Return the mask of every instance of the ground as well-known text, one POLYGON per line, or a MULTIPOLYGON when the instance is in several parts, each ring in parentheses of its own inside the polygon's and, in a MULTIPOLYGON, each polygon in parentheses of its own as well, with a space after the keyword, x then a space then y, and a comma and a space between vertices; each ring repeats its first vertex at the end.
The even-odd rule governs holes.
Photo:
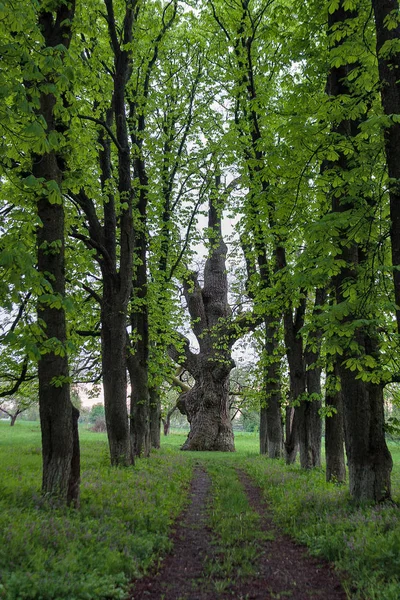
POLYGON ((248 497, 250 506, 261 515, 261 531, 266 533, 258 553, 258 560, 255 566, 255 575, 230 582, 220 590, 210 574, 206 564, 218 559, 215 544, 212 543, 213 533, 208 523, 208 515, 211 490, 211 480, 205 469, 200 465, 195 469, 191 487, 190 501, 173 534, 174 549, 151 574, 134 582, 129 596, 130 600, 275 600, 279 599, 306 600, 346 600, 347 596, 333 567, 323 560, 310 557, 306 549, 283 533, 274 525, 271 513, 260 490, 244 472, 238 470, 238 476, 248 497))

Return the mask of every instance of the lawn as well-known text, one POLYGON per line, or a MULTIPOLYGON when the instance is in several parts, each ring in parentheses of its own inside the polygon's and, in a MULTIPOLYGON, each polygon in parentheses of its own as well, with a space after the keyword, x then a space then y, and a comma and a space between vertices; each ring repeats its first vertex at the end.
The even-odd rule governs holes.
MULTIPOLYGON (((179 447, 187 434, 177 432, 164 439, 161 450, 154 452, 150 459, 140 460, 133 469, 113 469, 109 468, 106 436, 81 430, 82 463, 81 507, 79 511, 64 509, 51 510, 43 504, 40 495, 40 432, 37 424, 20 421, 12 428, 0 421, 0 598, 7 600, 69 600, 124 599, 129 581, 147 570, 170 548, 170 527, 186 503, 193 464, 201 462, 210 473, 214 490, 221 490, 229 484, 232 508, 246 501, 232 477, 232 469, 223 469, 234 465, 246 470, 262 489, 271 506, 277 523, 310 547, 311 553, 328 558, 347 573, 345 583, 349 598, 373 600, 397 600, 400 596, 400 522, 398 506, 394 504, 375 507, 355 506, 349 499, 346 487, 325 483, 323 469, 307 474, 297 466, 287 467, 280 461, 271 461, 258 455, 258 440, 255 434, 236 434, 236 453, 180 453, 179 447)), ((229 496, 221 506, 221 494, 216 492, 210 521, 216 535, 220 537, 223 515, 230 503, 229 496)), ((393 498, 400 503, 400 445, 391 443, 390 448, 394 459, 393 482, 393 498)), ((230 553, 237 542, 234 531, 223 531, 224 542, 230 553)))

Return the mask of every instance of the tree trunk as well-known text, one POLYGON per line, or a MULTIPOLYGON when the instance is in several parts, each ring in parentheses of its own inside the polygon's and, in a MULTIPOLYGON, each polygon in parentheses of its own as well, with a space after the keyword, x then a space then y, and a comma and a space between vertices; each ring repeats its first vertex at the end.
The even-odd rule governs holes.
POLYGON ((228 301, 228 284, 226 264, 227 249, 222 237, 221 222, 222 207, 221 200, 217 197, 221 178, 217 175, 214 193, 210 199, 208 219, 210 242, 210 249, 204 270, 204 287, 200 287, 196 273, 188 274, 183 288, 192 322, 192 327, 198 341, 200 350, 198 354, 191 352, 189 341, 182 335, 183 349, 170 348, 170 356, 189 371, 195 380, 194 388, 180 396, 178 407, 188 418, 190 425, 190 433, 182 449, 187 450, 207 450, 234 451, 234 440, 231 420, 229 413, 229 374, 234 365, 231 355, 231 347, 253 320, 248 314, 241 315, 238 321, 230 321, 231 311, 228 301))
POLYGON ((149 406, 149 393, 147 363, 143 364, 136 355, 130 355, 127 362, 132 389, 131 390, 130 427, 131 442, 135 457, 148 457, 150 454, 150 429, 149 406))
MULTIPOLYGON (((342 390, 345 439, 349 471, 350 494, 357 501, 372 501, 379 502, 390 497, 391 490, 390 479, 392 460, 385 441, 383 401, 383 389, 381 385, 369 383, 359 378, 356 370, 350 370, 348 363, 365 355, 373 355, 379 364, 379 352, 376 337, 375 325, 371 317, 371 324, 354 326, 351 343, 349 338, 341 338, 343 353, 338 364, 342 390)), ((348 303, 347 310, 343 313, 342 325, 351 325, 361 317, 365 320, 365 306, 362 313, 358 314, 358 305, 352 305, 348 300, 348 287, 363 282, 360 278, 360 268, 368 259, 367 248, 354 241, 353 233, 348 231, 342 225, 340 237, 337 241, 339 252, 337 257, 341 262, 340 269, 334 280, 337 305, 348 303)), ((327 92, 332 96, 343 96, 353 94, 347 79, 356 66, 356 63, 332 68, 328 78, 327 92)), ((339 214, 356 208, 360 210, 361 196, 354 199, 354 194, 345 187, 332 193, 332 212, 339 214)), ((342 120, 332 129, 336 139, 341 136, 351 139, 358 134, 358 123, 344 115, 342 120)), ((341 2, 339 8, 329 15, 328 20, 331 31, 339 25, 358 16, 356 11, 346 10, 341 2)), ((346 173, 351 169, 347 155, 339 152, 339 157, 332 166, 338 172, 346 173)), ((344 42, 342 38, 332 44, 335 48, 344 42)))
POLYGON ((161 426, 161 401, 157 389, 151 386, 150 391, 150 439, 152 448, 159 449, 161 444, 160 434, 161 426))
POLYGON ((305 417, 308 423, 307 432, 308 439, 307 444, 307 468, 321 467, 321 454, 322 422, 320 411, 322 405, 321 382, 320 350, 322 335, 322 331, 318 323, 318 318, 322 311, 322 305, 324 304, 326 295, 324 289, 317 289, 315 295, 315 299, 312 316, 313 323, 313 327, 309 333, 305 353, 306 375, 307 400, 305 406, 305 417))
MULTIPOLYGON (((382 103, 385 114, 389 116, 400 114, 400 53, 398 49, 398 45, 400 38, 400 26, 397 21, 396 27, 389 28, 386 21, 390 15, 397 15, 399 8, 398 0, 371 0, 375 16, 376 30, 376 45, 377 51, 382 103), (388 51, 382 52, 383 46, 392 43, 396 44, 388 51)), ((385 129, 385 146, 388 170, 390 180, 389 185, 390 211, 391 227, 390 231, 392 251, 392 259, 397 321, 398 332, 400 333, 400 149, 400 123, 391 119, 390 125, 385 129)))
POLYGON ((128 367, 131 384, 130 428, 132 445, 135 456, 149 457, 151 448, 150 429, 150 412, 149 369, 149 333, 147 293, 147 202, 148 179, 143 160, 135 158, 135 173, 141 183, 137 207, 139 217, 135 234, 133 292, 132 305, 130 319, 133 339, 131 349, 128 355, 128 367))
POLYGON ((357 501, 371 501, 380 502, 391 497, 391 479, 392 459, 385 440, 384 425, 383 390, 380 385, 368 384, 356 378, 353 373, 341 365, 340 370, 344 400, 345 437, 349 474, 350 495, 357 501))
POLYGON ((277 334, 278 326, 270 323, 266 319, 265 326, 265 355, 264 359, 269 363, 264 366, 264 382, 265 400, 263 405, 260 410, 260 454, 268 454, 268 458, 274 459, 283 457, 283 429, 281 409, 282 400, 280 386, 280 357, 277 352, 278 346, 278 339, 277 334))
POLYGON ((320 358, 317 354, 310 360, 310 353, 306 352, 306 362, 308 367, 314 367, 309 369, 306 374, 306 379, 308 399, 305 404, 306 419, 308 423, 307 434, 309 437, 307 443, 307 468, 321 467, 321 450, 322 428, 322 422, 320 414, 320 410, 322 405, 321 398, 321 370, 319 366, 315 367, 314 357, 320 358))
POLYGON ((166 419, 162 419, 163 424, 163 428, 164 436, 168 436, 170 433, 170 418, 167 417, 166 419))
POLYGON ((117 284, 119 278, 116 274, 114 277, 107 274, 107 278, 103 276, 103 294, 101 310, 101 318, 102 364, 104 393, 105 415, 111 463, 114 466, 126 466, 133 463, 128 419, 127 402, 126 347, 126 321, 127 315, 126 302, 120 301, 117 284))
POLYGON ((299 447, 298 441, 297 420, 297 414, 293 406, 287 406, 285 410, 285 439, 284 443, 285 457, 285 461, 287 465, 294 464, 295 462, 299 447))
POLYGON ((11 417, 10 426, 12 427, 14 426, 19 413, 11 415, 11 417))
MULTIPOLYGON (((162 418, 164 435, 166 436, 170 434, 170 432, 171 418, 174 412, 178 409, 178 405, 175 405, 174 407, 167 412, 165 419, 163 419, 162 418)), ((183 403, 182 408, 184 411, 184 405, 183 403)))
POLYGON ((339 373, 337 364, 338 356, 335 361, 334 370, 334 381, 327 381, 327 389, 325 401, 326 407, 331 406, 334 410, 331 415, 325 417, 325 445, 326 467, 326 480, 329 482, 336 482, 341 483, 346 481, 346 469, 344 449, 343 403, 341 390, 330 389, 336 385, 339 378, 339 373))
MULTIPOLYGON (((77 504, 79 497, 79 440, 74 438, 72 407, 70 399, 69 369, 66 345, 66 320, 64 307, 65 291, 65 276, 64 207, 61 195, 56 202, 46 194, 38 198, 37 212, 40 225, 37 230, 38 270, 47 281, 38 299, 38 320, 42 327, 41 356, 38 365, 39 391, 39 404, 42 439, 42 454, 43 466, 42 491, 47 497, 56 499, 62 503, 77 504)), ((62 44, 68 48, 71 40, 71 25, 74 14, 74 1, 67 5, 58 1, 54 10, 56 19, 50 12, 39 12, 39 23, 46 45, 52 47, 62 44)), ((36 178, 44 181, 43 188, 50 183, 57 184, 59 191, 62 187, 64 161, 54 150, 40 156, 34 155, 32 172, 36 178)), ((57 123, 55 115, 56 96, 50 93, 41 93, 38 113, 45 119, 48 133, 56 131, 62 134, 65 130, 65 125, 57 123)), ((51 84, 57 73, 46 74, 51 84)))
POLYGON ((307 431, 307 424, 305 412, 306 375, 303 351, 303 342, 299 332, 303 324, 305 307, 305 298, 296 310, 294 319, 291 309, 285 312, 284 317, 284 331, 286 351, 289 366, 290 388, 290 401, 293 406, 287 409, 286 414, 286 425, 285 458, 287 464, 291 464, 296 460, 297 446, 300 451, 300 458, 301 466, 305 468, 308 466, 307 458, 308 458, 307 444, 308 440, 307 431))
POLYGON ((231 452, 235 450, 234 445, 234 440, 231 421, 229 413, 229 371, 224 376, 218 373, 218 367, 214 370, 205 364, 200 376, 191 390, 181 395, 178 406, 181 412, 186 415, 190 424, 190 432, 182 450, 191 450, 231 452))

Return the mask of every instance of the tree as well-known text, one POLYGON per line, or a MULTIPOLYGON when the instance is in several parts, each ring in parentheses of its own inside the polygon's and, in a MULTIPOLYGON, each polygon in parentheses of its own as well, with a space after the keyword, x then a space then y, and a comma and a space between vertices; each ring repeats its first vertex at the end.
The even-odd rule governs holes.
POLYGON ((398 333, 400 333, 400 192, 399 188, 400 172, 399 150, 400 142, 400 124, 398 115, 400 114, 400 53, 398 49, 398 42, 400 38, 399 5, 398 0, 371 0, 375 16, 376 34, 376 48, 377 52, 381 94, 383 109, 386 116, 384 129, 386 157, 389 179, 390 217, 391 221, 390 234, 391 241, 393 274, 396 308, 396 314, 398 333))
MULTIPOLYGON (((272 3, 250 3, 245 1, 237 3, 234 11, 229 10, 221 3, 210 2, 213 16, 225 40, 225 47, 231 49, 227 71, 232 91, 230 100, 233 111, 232 131, 235 135, 243 176, 243 184, 249 189, 244 207, 244 237, 253 236, 246 244, 254 247, 252 271, 258 268, 259 285, 257 311, 264 314, 267 338, 264 343, 272 357, 277 353, 279 322, 282 318, 290 374, 291 404, 287 409, 285 446, 288 463, 294 461, 299 443, 301 465, 306 468, 319 465, 320 427, 317 403, 306 402, 306 368, 301 330, 304 324, 307 293, 306 287, 295 285, 287 255, 296 243, 301 244, 301 231, 297 240, 288 224, 289 219, 295 229, 301 229, 288 214, 289 197, 286 205, 280 181, 284 182, 291 193, 293 174, 285 171, 275 157, 288 160, 293 133, 284 133, 290 140, 282 141, 283 153, 278 147, 276 130, 271 127, 282 127, 276 116, 269 121, 267 115, 275 109, 276 97, 282 98, 282 82, 274 70, 283 70, 295 60, 289 53, 283 54, 278 33, 267 40, 263 32, 268 18, 281 19, 285 11, 285 6, 272 7, 272 3), (265 65, 267 55, 272 64, 268 70, 265 65), (274 302, 274 297, 279 297, 279 306, 274 302)), ((271 453, 280 453, 282 433, 279 389, 277 385, 279 368, 277 362, 272 360, 265 378, 270 384, 266 399, 271 427, 271 453)), ((297 219, 303 218, 302 210, 296 210, 297 219)), ((297 183, 297 204, 299 187, 297 183)))
POLYGON ((227 191, 220 190, 221 178, 217 175, 210 195, 208 217, 209 254, 204 267, 204 285, 200 286, 198 274, 193 272, 188 273, 183 285, 192 328, 199 345, 199 353, 195 354, 189 347, 189 340, 181 335, 181 348, 171 347, 169 352, 174 361, 181 365, 191 374, 195 381, 193 388, 179 397, 178 406, 181 412, 187 415, 190 425, 190 432, 182 450, 207 450, 234 451, 234 444, 232 428, 229 412, 229 374, 234 365, 231 355, 231 348, 238 338, 254 326, 256 320, 253 314, 245 313, 231 320, 231 311, 228 301, 228 282, 226 266, 226 257, 227 249, 222 236, 222 212, 227 191))
POLYGON ((9 181, 19 189, 14 196, 18 203, 25 201, 30 217, 37 225, 37 265, 39 286, 35 287, 37 306, 36 346, 31 346, 30 351, 38 361, 39 399, 42 440, 43 471, 42 490, 45 495, 65 503, 78 505, 80 472, 79 461, 79 446, 77 424, 78 413, 71 404, 65 307, 64 218, 62 190, 68 169, 65 148, 71 119, 66 106, 66 95, 70 88, 70 59, 68 51, 72 37, 72 26, 75 10, 75 2, 66 3, 56 1, 51 6, 20 3, 7 6, 2 21, 2 31, 8 43, 6 57, 12 79, 6 82, 5 95, 7 106, 13 105, 13 110, 6 109, 3 122, 7 142, 4 161, 9 181), (15 153, 13 146, 17 140, 20 145, 19 152, 15 153), (22 201, 21 188, 26 196, 22 201))
MULTIPOLYGON (((352 216, 365 220, 372 202, 366 189, 351 186, 353 180, 347 176, 352 168, 357 168, 359 157, 339 149, 336 153, 336 160, 331 160, 330 175, 340 178, 341 185, 331 191, 332 213, 336 219, 336 235, 338 268, 334 280, 337 308, 338 327, 344 331, 339 344, 340 359, 338 364, 343 402, 345 438, 349 472, 350 493, 358 501, 368 500, 379 501, 390 497, 391 490, 390 479, 392 460, 385 441, 382 381, 368 374, 357 376, 356 364, 360 362, 378 366, 380 361, 378 334, 374 317, 368 310, 368 305, 358 299, 363 285, 368 285, 368 259, 371 246, 370 231, 367 225, 365 237, 360 235, 354 236, 352 216)), ((358 65, 358 59, 352 58, 353 53, 345 60, 347 35, 337 36, 337 31, 352 31, 351 25, 360 17, 356 10, 346 9, 345 2, 340 2, 339 7, 330 10, 328 22, 331 39, 332 57, 341 52, 340 65, 334 61, 329 73, 327 89, 331 97, 345 103, 353 92, 352 76, 358 65)), ((361 113, 355 110, 352 117, 345 113, 333 124, 331 135, 338 147, 342 139, 354 141, 359 133, 363 110, 361 105, 361 113)))
POLYGON ((27 410, 37 402, 36 398, 31 398, 31 399, 15 396, 17 397, 12 397, 6 400, 1 398, 0 403, 0 411, 6 415, 10 418, 10 425, 14 427, 16 420, 20 414, 27 410))

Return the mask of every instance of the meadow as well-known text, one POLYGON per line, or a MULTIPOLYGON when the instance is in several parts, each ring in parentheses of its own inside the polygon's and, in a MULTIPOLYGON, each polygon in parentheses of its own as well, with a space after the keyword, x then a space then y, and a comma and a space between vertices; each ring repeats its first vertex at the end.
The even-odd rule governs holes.
POLYGON ((129 582, 156 564, 170 548, 171 527, 186 504, 193 466, 200 463, 210 474, 213 484, 209 510, 211 527, 222 551, 219 565, 210 565, 209 577, 217 577, 216 590, 223 589, 224 581, 240 575, 251 576, 253 553, 259 535, 257 523, 235 475, 235 467, 245 470, 261 488, 273 511, 276 523, 310 548, 311 553, 328 558, 340 571, 349 598, 360 600, 398 600, 400 593, 400 444, 389 443, 394 460, 393 479, 393 498, 396 503, 376 506, 358 506, 350 501, 346 487, 326 483, 323 469, 304 473, 298 466, 286 467, 282 461, 271 461, 258 455, 257 434, 236 433, 236 454, 179 452, 186 434, 175 433, 162 440, 162 448, 130 469, 113 469, 109 468, 106 435, 81 430, 82 471, 81 504, 80 510, 49 508, 40 496, 40 433, 38 424, 20 421, 12 429, 7 422, 0 422, 0 598, 6 600, 76 600, 125 599, 129 582), (235 516, 240 513, 240 528, 235 516))

